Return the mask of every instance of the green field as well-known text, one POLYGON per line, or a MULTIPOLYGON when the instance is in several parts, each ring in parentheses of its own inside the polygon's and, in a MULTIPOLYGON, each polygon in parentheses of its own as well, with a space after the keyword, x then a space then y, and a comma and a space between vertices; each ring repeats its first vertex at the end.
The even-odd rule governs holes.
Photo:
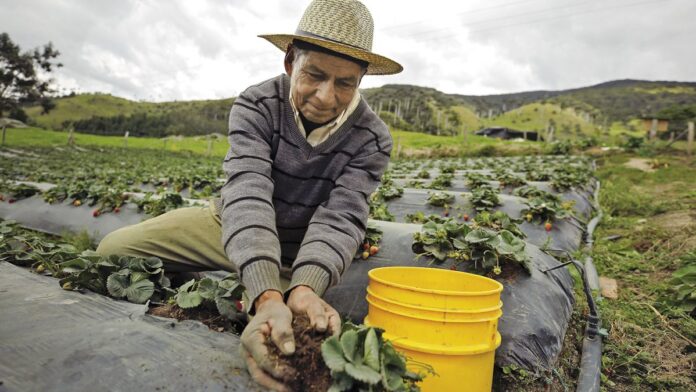
MULTIPOLYGON (((538 153, 544 145, 532 142, 519 142, 505 141, 473 135, 459 136, 438 136, 399 130, 392 130, 395 154, 401 144, 401 158, 413 155, 422 156, 434 154, 451 155, 469 154, 476 155, 490 155, 494 153, 499 153, 505 155, 527 153, 538 153)), ((7 130, 6 147, 44 147, 63 146, 67 145, 68 133, 59 131, 50 131, 37 128, 12 128, 7 130)), ((133 137, 128 138, 127 147, 132 148, 163 149, 171 151, 191 151, 195 153, 207 154, 209 143, 205 136, 195 137, 170 138, 166 140, 157 138, 133 137)), ((119 136, 101 136, 88 134, 74 133, 75 145, 82 146, 124 147, 124 138, 119 136)), ((226 138, 212 139, 212 145, 211 156, 222 156, 226 154, 228 145, 226 138)))

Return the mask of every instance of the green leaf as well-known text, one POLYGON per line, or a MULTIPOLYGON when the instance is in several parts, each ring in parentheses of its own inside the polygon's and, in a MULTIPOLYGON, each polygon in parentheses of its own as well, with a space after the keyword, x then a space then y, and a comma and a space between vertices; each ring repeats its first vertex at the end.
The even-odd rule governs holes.
POLYGON ((239 312, 237 310, 235 305, 235 301, 224 298, 219 297, 215 299, 215 303, 219 313, 224 316, 230 319, 236 319, 239 312))
POLYGON ((124 292, 127 298, 130 302, 141 304, 146 302, 153 295, 154 291, 154 283, 149 280, 141 280, 130 285, 124 292))
POLYGON ((116 298, 121 298, 125 296, 125 292, 126 288, 130 285, 130 278, 126 275, 115 273, 110 275, 107 279, 107 289, 110 295, 116 298))
POLYGON ((344 371, 345 365, 348 363, 344 357, 343 351, 339 340, 336 336, 332 336, 324 341, 321 346, 322 357, 323 357, 325 363, 330 370, 338 372, 344 371))
POLYGON ((204 278, 199 281, 198 286, 198 291, 201 296, 205 299, 209 300, 213 300, 217 291, 218 283, 212 279, 208 278, 204 278))
POLYGON ((203 299, 198 291, 193 291, 189 292, 180 290, 177 294, 175 298, 176 302, 178 306, 185 309, 187 308, 191 308, 199 306, 202 303, 203 299))
POLYGON ((144 280, 149 278, 149 274, 145 272, 144 272, 135 271, 131 273, 131 282, 134 283, 139 281, 144 280))
POLYGON ((180 292, 187 292, 192 291, 193 287, 193 286, 196 282, 196 280, 195 279, 191 279, 191 280, 181 285, 178 290, 180 292))
POLYGON ((346 331, 341 335, 340 340, 341 347, 345 357, 348 361, 352 362, 356 362, 358 349, 358 332, 353 330, 349 331, 346 331))
POLYGON ((380 371, 379 350, 379 342, 376 333, 374 329, 370 328, 367 333, 365 338, 364 347, 364 351, 363 362, 372 369, 376 371, 380 371))
POLYGON ((487 229, 479 228, 472 231, 466 235, 465 240, 470 243, 475 243, 486 242, 491 238, 495 236, 495 233, 487 229))
POLYGON ((331 375, 333 382, 327 392, 336 392, 349 391, 353 387, 354 381, 350 376, 343 372, 333 372, 332 370, 331 375))
POLYGON ((373 385, 379 383, 381 380, 381 375, 377 372, 371 368, 363 364, 347 363, 345 366, 346 373, 355 379, 359 381, 373 385))

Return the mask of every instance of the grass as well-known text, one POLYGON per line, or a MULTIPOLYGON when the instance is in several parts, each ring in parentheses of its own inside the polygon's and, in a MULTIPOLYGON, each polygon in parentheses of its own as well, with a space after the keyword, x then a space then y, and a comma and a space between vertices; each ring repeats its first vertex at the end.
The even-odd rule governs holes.
POLYGON ((680 311, 662 304, 660 298, 670 290, 669 278, 672 272, 682 265, 684 256, 696 250, 696 217, 691 217, 690 211, 696 210, 696 182, 687 180, 696 177, 696 164, 678 153, 657 155, 656 159, 664 164, 651 173, 629 168, 624 165, 633 155, 620 154, 602 158, 597 175, 602 183, 601 199, 602 207, 607 215, 595 233, 596 243, 592 253, 600 275, 616 279, 620 290, 618 300, 602 300, 600 306, 604 326, 610 330, 603 357, 602 384, 606 391, 637 391, 656 390, 689 391, 696 390, 696 379, 693 370, 696 363, 695 348, 675 331, 692 341, 696 340, 696 320, 680 311), (620 239, 612 241, 604 239, 612 235, 620 235, 620 239))
MULTIPOLYGON (((459 136, 438 136, 395 129, 391 131, 395 143, 394 154, 401 144, 402 156, 414 155, 418 156, 443 155, 455 156, 464 155, 492 155, 497 153, 505 155, 528 153, 538 153, 544 145, 532 142, 513 142, 473 135, 459 136)), ((7 129, 6 147, 46 147, 67 146, 68 132, 52 131, 35 128, 7 129)), ((127 148, 164 149, 171 151, 189 151, 206 155, 208 147, 208 141, 203 137, 185 137, 180 139, 170 139, 166 141, 158 138, 130 137, 127 142, 127 148)), ((76 146, 119 147, 124 147, 124 138, 120 136, 105 136, 74 133, 76 146)), ((212 147, 212 155, 221 157, 226 154, 228 146, 226 139, 213 140, 212 147)))
POLYGON ((547 122, 553 121, 555 124, 555 138, 571 139, 577 136, 591 136, 596 135, 596 126, 588 122, 572 108, 562 108, 558 105, 550 104, 532 103, 504 113, 498 116, 489 119, 485 118, 481 120, 483 126, 501 126, 521 130, 536 131, 544 134, 547 122))
MULTIPOLYGON (((6 147, 46 147, 67 146, 68 132, 51 131, 35 128, 7 129, 6 147)), ((186 137, 180 139, 170 139, 166 141, 158 138, 129 137, 127 143, 127 147, 138 149, 165 149, 169 151, 191 151, 195 153, 206 154, 208 147, 208 141, 201 137, 186 137)), ((105 136, 75 133, 75 145, 80 146, 113 147, 124 147, 124 138, 120 136, 105 136)), ((226 139, 212 140, 212 156, 222 156, 226 154, 228 146, 226 139)))

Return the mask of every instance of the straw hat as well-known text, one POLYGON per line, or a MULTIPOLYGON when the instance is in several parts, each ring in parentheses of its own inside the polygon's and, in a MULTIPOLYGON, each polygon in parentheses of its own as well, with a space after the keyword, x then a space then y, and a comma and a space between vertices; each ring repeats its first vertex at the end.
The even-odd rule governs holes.
POLYGON ((367 74, 376 75, 396 74, 404 70, 401 65, 390 59, 372 52, 373 30, 373 20, 369 11, 362 3, 356 0, 314 0, 307 8, 294 34, 269 34, 259 35, 283 51, 287 49, 288 45, 295 39, 308 42, 325 48, 369 63, 367 74))

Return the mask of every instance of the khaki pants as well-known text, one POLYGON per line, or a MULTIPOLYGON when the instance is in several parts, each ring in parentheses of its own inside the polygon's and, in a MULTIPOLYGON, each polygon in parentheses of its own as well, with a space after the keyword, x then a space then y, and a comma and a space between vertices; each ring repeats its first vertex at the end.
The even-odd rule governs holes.
MULTIPOLYGON (((215 270, 235 271, 234 265, 228 259, 222 247, 221 235, 221 220, 211 201, 210 206, 200 207, 190 207, 174 210, 134 225, 124 227, 113 232, 104 237, 96 250, 99 254, 106 255, 116 254, 121 255, 143 257, 157 257, 163 260, 165 272, 195 272, 215 270)), ((287 276, 281 276, 281 285, 284 289, 289 286, 289 280, 287 276)))

